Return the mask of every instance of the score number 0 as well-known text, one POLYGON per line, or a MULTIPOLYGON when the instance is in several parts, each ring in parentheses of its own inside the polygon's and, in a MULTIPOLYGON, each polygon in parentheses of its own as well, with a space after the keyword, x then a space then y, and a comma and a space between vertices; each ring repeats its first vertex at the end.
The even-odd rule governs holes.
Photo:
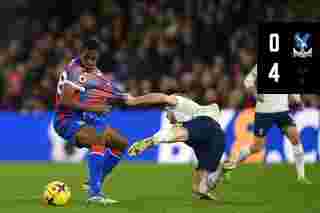
MULTIPOLYGON (((273 53, 278 52, 279 52, 279 42, 280 38, 278 33, 271 33, 269 36, 269 51, 273 53)), ((278 67, 279 67, 279 63, 275 62, 277 63, 273 63, 273 64, 268 75, 268 78, 272 79, 277 83, 279 82, 279 78, 280 78, 278 67)))

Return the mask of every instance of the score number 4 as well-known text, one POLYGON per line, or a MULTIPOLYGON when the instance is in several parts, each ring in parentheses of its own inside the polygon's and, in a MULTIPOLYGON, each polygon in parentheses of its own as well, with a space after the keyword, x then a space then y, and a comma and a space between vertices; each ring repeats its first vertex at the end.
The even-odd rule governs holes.
POLYGON ((273 64, 268 75, 268 78, 272 79, 277 83, 279 82, 280 74, 279 76, 278 68, 279 64, 277 63, 273 63, 273 64))
MULTIPOLYGON (((269 51, 272 52, 278 52, 279 50, 279 38, 280 38, 278 33, 273 33, 269 35, 269 51)), ((279 68, 279 63, 273 63, 273 64, 269 72, 268 77, 268 78, 272 79, 277 83, 279 82, 280 74, 279 76, 279 71, 278 66, 279 68)))

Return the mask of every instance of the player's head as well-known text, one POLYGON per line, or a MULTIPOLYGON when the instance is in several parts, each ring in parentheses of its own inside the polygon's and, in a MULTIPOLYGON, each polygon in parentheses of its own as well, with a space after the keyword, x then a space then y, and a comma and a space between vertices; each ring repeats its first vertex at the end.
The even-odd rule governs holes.
POLYGON ((80 53, 80 58, 82 65, 88 69, 89 70, 95 69, 96 67, 97 62, 98 58, 98 53, 99 43, 97 40, 93 39, 89 39, 84 42, 80 53))

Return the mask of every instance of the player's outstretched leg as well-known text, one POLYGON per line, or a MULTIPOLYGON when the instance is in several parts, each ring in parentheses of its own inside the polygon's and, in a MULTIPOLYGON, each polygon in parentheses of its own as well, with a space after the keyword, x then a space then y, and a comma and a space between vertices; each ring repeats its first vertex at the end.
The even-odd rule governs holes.
POLYGON ((264 137, 255 136, 255 139, 253 144, 252 144, 248 147, 241 148, 239 153, 237 156, 237 153, 231 153, 229 159, 223 163, 224 181, 228 183, 229 182, 231 181, 231 174, 234 169, 238 167, 240 163, 241 163, 251 156, 252 155, 259 152, 263 150, 265 146, 265 139, 267 139, 263 136, 264 137))
POLYGON ((107 147, 118 150, 122 153, 127 149, 128 145, 128 139, 120 134, 117 130, 111 127, 107 127, 104 131, 103 135, 103 139, 105 142, 107 147))
POLYGON ((154 137, 149 137, 144 139, 143 139, 135 142, 131 145, 128 151, 129 156, 136 156, 141 154, 141 153, 155 145, 156 143, 153 138, 154 137))
POLYGON ((248 147, 242 148, 240 152, 238 157, 236 153, 231 153, 231 155, 228 160, 224 163, 224 168, 227 172, 227 179, 231 177, 230 175, 230 171, 238 166, 238 164, 245 160, 251 155, 255 153, 259 152, 264 148, 266 136, 267 133, 274 123, 274 122, 276 118, 273 114, 267 113, 260 113, 256 112, 255 115, 254 124, 254 143, 248 147))
POLYGON ((185 128, 173 125, 172 126, 165 128, 161 129, 156 133, 153 136, 140 140, 137 141, 132 144, 127 153, 131 156, 135 156, 140 154, 151 147, 157 144, 162 143, 167 143, 184 142, 186 141, 187 133, 185 128))
POLYGON ((238 157, 236 153, 231 153, 230 157, 229 158, 225 164, 225 168, 231 167, 229 168, 231 169, 236 168, 239 164, 240 163, 244 161, 252 155, 259 152, 263 150, 265 145, 265 137, 261 137, 255 136, 255 139, 253 144, 252 144, 248 147, 241 148, 238 157))

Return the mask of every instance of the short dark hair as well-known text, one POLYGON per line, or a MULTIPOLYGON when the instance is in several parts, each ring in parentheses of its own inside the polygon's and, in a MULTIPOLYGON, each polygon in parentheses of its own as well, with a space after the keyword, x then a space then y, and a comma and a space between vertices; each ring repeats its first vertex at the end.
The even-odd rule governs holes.
POLYGON ((99 42, 95 39, 89 39, 85 41, 84 42, 82 46, 83 49, 94 50, 98 50, 99 46, 99 42))

